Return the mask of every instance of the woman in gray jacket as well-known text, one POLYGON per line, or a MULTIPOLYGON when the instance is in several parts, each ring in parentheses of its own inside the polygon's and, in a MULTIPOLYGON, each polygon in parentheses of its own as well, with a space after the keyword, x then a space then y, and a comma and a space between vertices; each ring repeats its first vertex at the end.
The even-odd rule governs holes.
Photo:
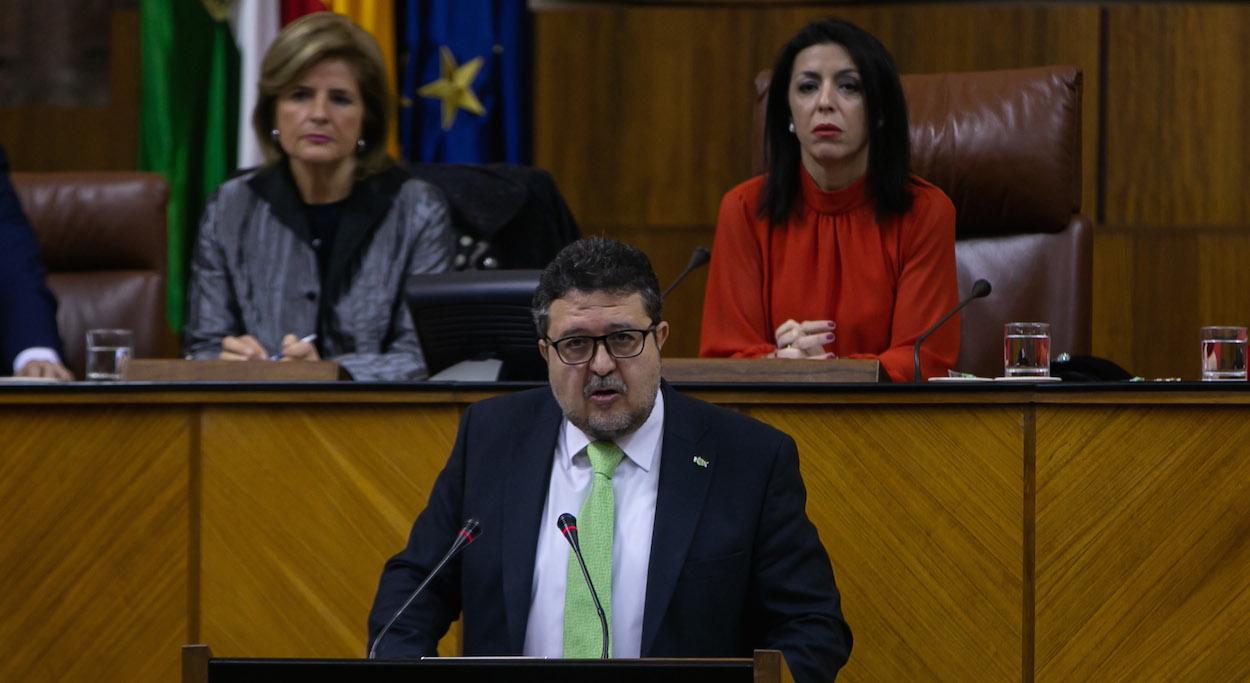
POLYGON ((188 357, 239 360, 298 360, 335 359, 356 380, 424 379, 427 371, 412 321, 402 299, 407 275, 447 270, 454 248, 447 204, 438 190, 400 170, 385 153, 390 97, 381 53, 373 37, 341 15, 325 12, 306 16, 285 27, 265 56, 252 121, 269 161, 259 169, 225 182, 209 200, 200 224, 192 267, 185 345, 188 357))

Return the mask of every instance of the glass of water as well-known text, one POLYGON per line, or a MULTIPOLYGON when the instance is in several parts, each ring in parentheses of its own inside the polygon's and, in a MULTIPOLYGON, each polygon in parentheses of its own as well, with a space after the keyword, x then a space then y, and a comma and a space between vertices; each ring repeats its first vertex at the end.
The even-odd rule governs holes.
POLYGON ((1201 328, 1201 380, 1206 381, 1245 381, 1247 377, 1247 328, 1236 326, 1207 326, 1201 328))
POLYGON ((1050 373, 1050 327, 1048 323, 1032 322, 1006 323, 1004 333, 1004 376, 1009 377, 1048 377, 1050 373))
POLYGON ((111 381, 120 380, 133 353, 133 332, 127 329, 93 329, 86 332, 86 379, 90 381, 111 381))

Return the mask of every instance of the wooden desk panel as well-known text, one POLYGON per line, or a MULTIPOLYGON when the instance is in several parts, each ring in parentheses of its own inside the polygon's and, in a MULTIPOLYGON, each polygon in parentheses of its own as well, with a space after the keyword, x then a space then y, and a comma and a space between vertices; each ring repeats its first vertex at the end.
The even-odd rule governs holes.
POLYGON ((454 440, 460 411, 458 406, 277 406, 255 407, 227 406, 206 408, 203 418, 202 602, 203 638, 219 656, 278 657, 360 657, 365 653, 366 620, 384 561, 401 549, 454 440))
MULTIPOLYGON (((1245 458, 1250 392, 1230 387, 1088 391, 1009 389, 920 390, 896 388, 779 391, 705 390, 692 392, 770 423, 795 436, 809 493, 808 511, 831 552, 856 644, 845 680, 1245 679, 1250 669, 1250 459, 1245 458)), ((81 386, 0 391, 0 577, 0 680, 172 680, 181 642, 207 640, 224 656, 354 656, 363 651, 366 615, 383 561, 400 547, 449 449, 464 405, 493 393, 482 389, 342 387, 240 389, 81 386)))
POLYGON ((179 671, 178 647, 187 639, 188 474, 189 420, 184 411, 147 407, 5 407, 0 414, 0 605, 0 681, 175 681, 179 671))
POLYGON ((1036 582, 1037 680, 1243 680, 1250 676, 1250 459, 1250 422, 1245 409, 1228 406, 1173 406, 1135 407, 1049 406, 1037 412, 1036 582))
POLYGON ((843 597, 843 609, 856 637, 852 659, 839 680, 1020 680, 1023 642, 1022 597, 1023 434, 1018 407, 895 407, 858 406, 846 407, 750 407, 745 412, 794 436, 808 493, 808 512, 828 548, 843 597))

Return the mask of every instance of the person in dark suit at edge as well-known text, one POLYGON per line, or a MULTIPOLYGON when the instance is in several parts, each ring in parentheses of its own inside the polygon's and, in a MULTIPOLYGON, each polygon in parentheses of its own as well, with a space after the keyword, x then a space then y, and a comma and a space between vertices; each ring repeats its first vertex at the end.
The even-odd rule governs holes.
POLYGON ((56 321, 56 300, 45 284, 43 266, 39 258, 39 246, 9 177, 9 164, 4 149, 0 146, 0 375, 12 372, 14 376, 72 380, 73 376, 63 364, 60 355, 61 344, 56 321))
POLYGON ((562 512, 577 514, 583 552, 609 622, 612 657, 746 657, 756 648, 780 649, 797 681, 831 681, 848 659, 852 644, 828 555, 805 511, 806 491, 800 475, 796 445, 789 436, 749 418, 682 395, 661 379, 660 351, 670 331, 662 317, 658 282, 646 256, 635 248, 606 238, 589 238, 567 245, 543 272, 532 304, 541 353, 548 364, 550 386, 476 402, 463 415, 454 447, 403 550, 385 564, 369 620, 369 645, 441 557, 467 517, 480 520, 482 536, 442 570, 376 645, 378 658, 406 658, 436 655, 436 644, 461 613, 465 656, 597 657, 602 643, 597 617, 586 620, 587 588, 556 523, 562 512))

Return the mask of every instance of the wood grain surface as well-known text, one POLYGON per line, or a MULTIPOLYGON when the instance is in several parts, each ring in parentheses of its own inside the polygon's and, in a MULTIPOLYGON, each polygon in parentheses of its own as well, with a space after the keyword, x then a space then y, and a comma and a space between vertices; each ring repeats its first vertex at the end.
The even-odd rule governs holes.
MULTIPOLYGON (((1250 391, 1224 386, 1205 391, 1146 385, 1130 391, 932 390, 898 387, 832 391, 704 390, 698 394, 778 427, 796 438, 808 494, 808 512, 830 552, 857 644, 845 680, 1239 680, 1250 677, 1250 546, 1246 545, 1250 473, 1244 460, 1250 391)), ((453 440, 460 411, 484 392, 269 391, 212 393, 118 386, 60 393, 101 399, 58 406, 41 401, 50 389, 0 392, 0 525, 0 577, 8 588, 0 601, 0 680, 171 680, 177 673, 179 644, 190 640, 211 643, 219 656, 355 657, 364 651, 365 620, 383 562, 401 547, 453 440)), ((453 628, 440 651, 457 653, 459 633, 453 628)))
POLYGON ((277 407, 259 409, 214 408, 203 415, 202 640, 212 645, 216 656, 313 657, 360 657, 365 653, 365 623, 384 561, 402 548, 416 514, 423 508, 431 486, 453 443, 460 408, 438 405, 417 411, 386 407, 277 407))
POLYGON ((175 681, 179 670, 178 648, 187 638, 188 582, 188 454, 191 424, 186 411, 152 407, 8 407, 0 416, 0 587, 0 681, 175 681))
POLYGON ((796 439, 809 498, 807 508, 831 556, 843 601, 843 611, 856 636, 853 657, 838 680, 854 681, 907 680, 1020 680, 1021 672, 1024 579, 1022 575, 1023 441, 1018 408, 855 408, 833 411, 816 407, 749 408, 745 412, 790 434, 796 439))
POLYGON ((1250 429, 1242 411, 1224 407, 1126 407, 1052 406, 1037 410, 1036 582, 1037 681, 1104 680, 1245 680, 1250 674, 1250 462, 1245 456, 1250 429))

